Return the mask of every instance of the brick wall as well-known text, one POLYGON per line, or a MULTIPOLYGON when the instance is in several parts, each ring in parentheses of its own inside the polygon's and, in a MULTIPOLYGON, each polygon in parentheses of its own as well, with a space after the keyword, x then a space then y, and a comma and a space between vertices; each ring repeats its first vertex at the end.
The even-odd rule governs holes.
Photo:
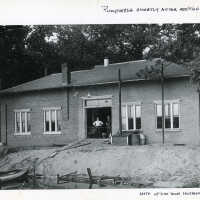
MULTIPOLYGON (((67 90, 57 90, 36 92, 14 95, 7 97, 1 98, 1 129, 2 139, 5 143, 6 138, 5 137, 6 130, 5 123, 5 104, 7 104, 7 119, 8 123, 7 132, 8 133, 7 140, 9 146, 33 146, 59 144, 69 143, 69 142, 86 137, 86 128, 84 120, 84 116, 86 116, 85 110, 83 106, 83 101, 82 97, 86 97, 89 93, 94 96, 112 95, 112 130, 113 134, 116 134, 119 128, 118 118, 119 112, 118 108, 119 104, 118 97, 118 89, 117 85, 95 86, 76 88, 70 89, 69 100, 69 120, 67 114, 67 90), (58 107, 62 107, 62 135, 43 135, 43 107, 58 107), (31 136, 14 136, 14 109, 23 109, 26 108, 31 108, 31 136)), ((170 143, 199 144, 199 115, 198 111, 199 105, 198 94, 195 89, 187 79, 180 79, 167 81, 165 85, 165 100, 173 100, 180 99, 180 110, 181 114, 180 125, 180 131, 174 132, 169 131, 165 133, 166 141, 170 143)), ((155 113, 154 100, 161 100, 161 92, 160 85, 156 82, 149 81, 147 85, 147 82, 124 83, 122 87, 122 102, 141 102, 142 108, 142 131, 147 137, 149 143, 162 143, 162 138, 161 131, 156 131, 155 124, 155 113)))
POLYGON ((75 117, 74 113, 77 113, 77 108, 70 105, 69 121, 67 114, 67 93, 63 89, 59 91, 50 91, 36 92, 23 94, 13 95, 9 97, 5 98, 1 100, 1 110, 2 108, 1 117, 1 131, 3 136, 2 140, 5 142, 6 127, 5 126, 5 104, 7 104, 7 117, 8 125, 7 130, 8 134, 7 137, 7 141, 8 145, 13 146, 36 146, 58 144, 64 144, 73 141, 77 139, 77 131, 73 130, 76 128, 76 123, 74 123, 75 117), (61 107, 62 111, 62 134, 58 135, 43 134, 44 127, 43 126, 43 107, 61 107), (14 135, 14 109, 25 109, 30 107, 31 111, 31 135, 21 136, 23 135, 14 135))
MULTIPOLYGON (((175 144, 199 144, 200 135, 199 134, 199 114, 198 110, 199 106, 199 101, 198 94, 195 89, 194 85, 192 85, 188 79, 184 78, 180 79, 176 79, 165 81, 165 100, 180 100, 180 131, 165 131, 165 142, 175 144)), ((158 82, 153 82, 151 81, 147 82, 143 81, 143 82, 128 83, 124 83, 122 87, 122 103, 129 102, 141 102, 141 107, 142 111, 141 115, 142 121, 142 129, 143 133, 147 136, 147 141, 150 143, 162 143, 162 132, 156 130, 155 111, 155 106, 154 101, 161 100, 161 87, 158 82)), ((89 91, 92 96, 112 95, 112 130, 113 134, 116 134, 119 128, 118 118, 119 112, 118 89, 117 85, 109 85, 105 86, 91 86, 88 88, 75 89, 78 91, 80 97, 86 97, 89 91)), ((83 121, 84 110, 81 103, 79 106, 79 114, 80 112, 79 121, 79 137, 85 137, 85 129, 83 121)))

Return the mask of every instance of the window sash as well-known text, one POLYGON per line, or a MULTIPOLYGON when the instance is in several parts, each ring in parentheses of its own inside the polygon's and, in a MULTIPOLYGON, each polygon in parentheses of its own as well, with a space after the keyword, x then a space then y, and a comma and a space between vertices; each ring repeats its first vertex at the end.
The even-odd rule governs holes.
POLYGON ((58 131, 61 131, 61 110, 58 110, 56 113, 56 122, 57 120, 56 126, 58 131))
MULTIPOLYGON (((164 123, 165 129, 170 130, 179 129, 180 127, 180 103, 177 101, 172 101, 170 102, 168 101, 164 103, 164 109, 165 107, 164 112, 165 112, 164 115, 164 123), (176 115, 174 112, 174 107, 175 103, 178 106, 176 111, 176 115), (177 121, 178 126, 176 128, 175 125, 175 121, 176 119, 174 118, 178 118, 178 123, 177 121), (169 129, 168 127, 166 128, 167 118, 169 121, 169 125, 170 123, 169 129)), ((161 129, 163 125, 162 124, 161 122, 161 127, 158 127, 158 120, 161 120, 158 118, 162 118, 162 115, 160 117, 160 114, 158 115, 157 109, 158 111, 158 106, 162 108, 162 104, 160 103, 155 103, 156 115, 156 127, 157 129, 161 129)), ((162 114, 162 111, 161 113, 162 114)))
MULTIPOLYGON (((15 117, 15 129, 14 132, 15 134, 30 134, 30 131, 31 131, 30 120, 28 120, 28 116, 27 115, 30 115, 30 109, 21 109, 21 110, 18 109, 18 110, 16 110, 14 111, 14 117, 15 117), (29 128, 28 128, 28 125, 29 125, 29 128), (28 129, 30 129, 29 131, 28 129), (24 123, 24 124, 23 124, 24 123)), ((30 116, 29 117, 30 118, 30 116)))
POLYGON ((44 133, 54 134, 56 133, 60 133, 61 131, 61 109, 60 107, 56 107, 54 108, 44 108, 43 111, 44 115, 43 113, 44 119, 44 133), (46 122, 48 122, 48 125, 47 124, 46 122), (47 127, 47 125, 48 126, 48 130, 47 127), (60 116, 57 115, 59 114, 60 116), (59 118, 60 120, 57 119, 59 118))
POLYGON ((127 103, 122 105, 122 130, 124 131, 133 130, 139 130, 141 129, 141 105, 139 104, 131 103, 127 103), (134 127, 130 129, 129 127, 130 123, 131 120, 129 119, 132 119, 132 123, 134 123, 130 126, 134 127), (140 121, 140 126, 139 124, 140 128, 138 129, 137 129, 138 125, 137 126, 137 121, 140 121), (139 108, 140 110, 138 110, 139 108))

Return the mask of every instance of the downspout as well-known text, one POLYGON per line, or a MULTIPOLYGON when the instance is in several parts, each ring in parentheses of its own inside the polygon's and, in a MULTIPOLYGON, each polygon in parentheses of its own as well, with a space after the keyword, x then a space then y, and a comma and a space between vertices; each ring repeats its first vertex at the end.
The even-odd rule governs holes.
MULTIPOLYGON (((2 107, 1 101, 0 103, 0 143, 2 143, 2 123, 1 119, 2 121, 2 115, 1 117, 2 111, 1 105, 2 107)), ((2 88, 2 80, 0 77, 0 91, 2 88)), ((0 98, 0 100, 1 100, 1 99, 0 98)))
POLYGON ((69 120, 69 112, 70 114, 69 109, 69 87, 68 87, 71 81, 71 78, 69 69, 67 65, 67 63, 63 63, 61 66, 62 76, 62 82, 63 86, 67 86, 66 89, 66 96, 67 100, 66 104, 67 110, 67 120, 69 120))

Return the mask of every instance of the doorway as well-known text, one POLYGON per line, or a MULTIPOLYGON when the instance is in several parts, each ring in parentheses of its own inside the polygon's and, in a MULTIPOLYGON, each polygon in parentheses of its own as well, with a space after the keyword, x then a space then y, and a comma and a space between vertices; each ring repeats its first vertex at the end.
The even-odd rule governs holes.
POLYGON ((102 107, 100 108, 88 108, 86 109, 87 119, 87 138, 107 138, 110 136, 112 128, 111 107, 102 107), (97 116, 99 119, 99 120, 103 122, 103 125, 97 128, 92 124, 97 120, 97 116))

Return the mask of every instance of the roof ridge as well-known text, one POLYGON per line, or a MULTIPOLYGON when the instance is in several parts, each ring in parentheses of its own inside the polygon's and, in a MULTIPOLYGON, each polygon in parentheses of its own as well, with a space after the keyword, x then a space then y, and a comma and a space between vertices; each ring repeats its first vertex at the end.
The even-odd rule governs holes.
MULTIPOLYGON (((103 83, 116 81, 117 77, 117 69, 119 68, 123 69, 121 74, 123 80, 129 80, 136 79, 136 74, 138 70, 145 68, 146 64, 154 62, 154 58, 153 60, 137 60, 119 63, 114 63, 111 64, 110 63, 111 67, 102 67, 76 71, 72 71, 71 78, 71 86, 81 85, 83 86, 89 84, 103 83), (102 70, 97 70, 100 69, 102 70)), ((62 73, 58 72, 60 73, 55 73, 35 79, 31 81, 26 82, 19 85, 8 88, 0 91, 0 93, 5 92, 10 92, 29 91, 41 89, 48 89, 61 88, 63 87, 62 80, 62 73)), ((174 77, 175 76, 179 77, 184 76, 189 74, 187 70, 179 64, 171 63, 170 62, 169 66, 172 66, 167 69, 166 70, 166 75, 170 77, 174 77)))
MULTIPOLYGON (((135 63, 149 61, 145 59, 140 59, 142 60, 135 60, 123 62, 113 63, 108 63, 110 64, 106 67, 109 67, 111 65, 119 65, 131 63, 135 63)), ((97 67, 103 66, 105 65, 101 64, 99 65, 95 65, 95 69, 97 67)))

